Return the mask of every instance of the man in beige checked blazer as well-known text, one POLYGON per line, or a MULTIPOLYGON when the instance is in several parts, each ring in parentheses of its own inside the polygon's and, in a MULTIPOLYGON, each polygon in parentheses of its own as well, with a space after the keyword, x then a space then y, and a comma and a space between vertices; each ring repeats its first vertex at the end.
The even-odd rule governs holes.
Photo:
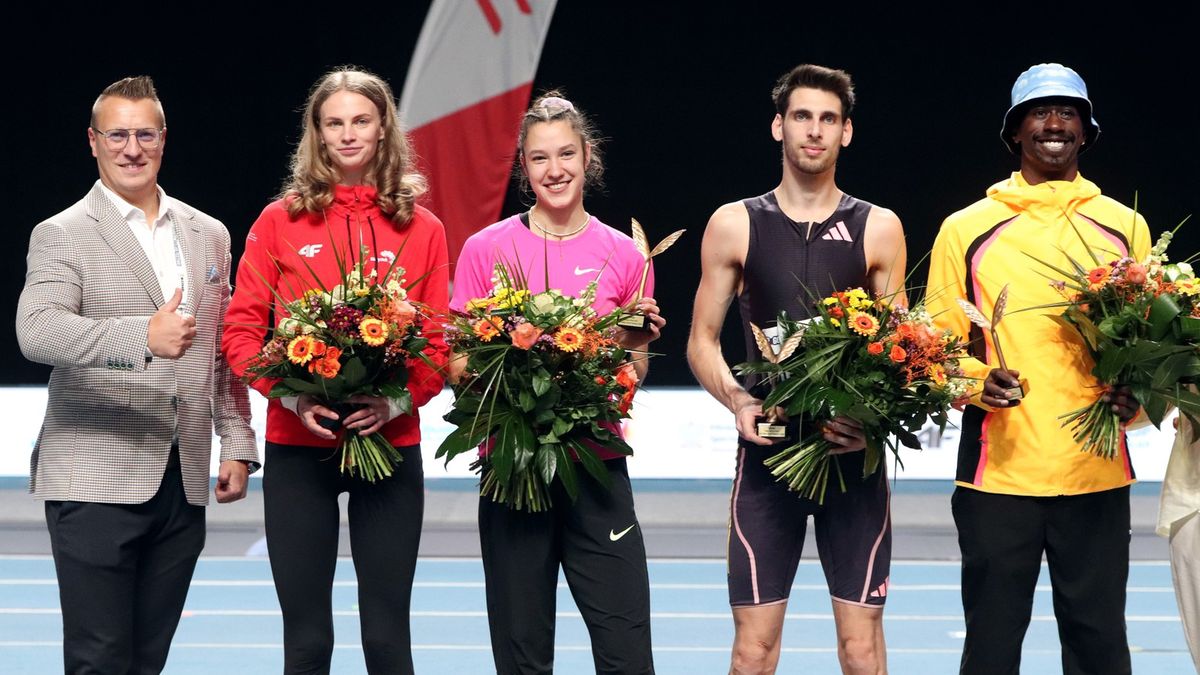
POLYGON ((16 330, 23 354, 32 361, 53 365, 44 423, 31 460, 31 492, 44 501, 59 583, 64 629, 64 669, 70 673, 158 673, 163 669, 205 535, 204 510, 208 495, 211 438, 214 427, 221 440, 221 465, 215 493, 221 503, 244 497, 248 473, 258 465, 246 387, 232 376, 218 349, 229 299, 230 239, 222 223, 166 195, 156 182, 167 135, 163 110, 149 78, 139 76, 111 84, 94 103, 88 138, 101 178, 81 201, 37 226, 31 235, 26 283, 19 301, 16 330))

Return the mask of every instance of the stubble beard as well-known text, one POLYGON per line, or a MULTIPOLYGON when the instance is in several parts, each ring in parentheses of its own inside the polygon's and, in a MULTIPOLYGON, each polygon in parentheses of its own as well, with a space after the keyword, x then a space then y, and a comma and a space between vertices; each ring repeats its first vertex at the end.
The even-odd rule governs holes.
POLYGON ((810 159, 802 155, 802 150, 797 153, 784 149, 784 160, 798 173, 815 176, 828 172, 836 166, 838 153, 836 148, 828 150, 822 157, 815 159, 810 159))

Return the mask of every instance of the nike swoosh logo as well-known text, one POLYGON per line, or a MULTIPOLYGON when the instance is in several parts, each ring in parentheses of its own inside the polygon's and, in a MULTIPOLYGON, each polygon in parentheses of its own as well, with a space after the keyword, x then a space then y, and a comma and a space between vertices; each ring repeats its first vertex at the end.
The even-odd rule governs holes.
POLYGON ((610 530, 610 540, 614 542, 619 540, 623 537, 637 525, 631 525, 620 533, 616 533, 614 530, 610 530))
POLYGON ((574 270, 574 274, 578 276, 590 273, 598 272, 600 270, 596 268, 581 268, 577 265, 574 270))

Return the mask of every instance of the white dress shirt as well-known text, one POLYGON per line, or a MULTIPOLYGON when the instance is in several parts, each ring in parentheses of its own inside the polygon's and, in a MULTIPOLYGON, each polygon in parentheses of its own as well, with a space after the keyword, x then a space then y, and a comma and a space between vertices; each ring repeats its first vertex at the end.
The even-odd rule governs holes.
POLYGON ((164 301, 169 301, 178 287, 185 292, 181 304, 186 304, 188 290, 184 282, 186 275, 186 265, 183 259, 181 248, 177 249, 173 219, 173 201, 161 187, 157 187, 159 203, 158 215, 153 225, 148 224, 145 211, 129 203, 98 181, 102 191, 125 219, 140 244, 156 275, 164 301))

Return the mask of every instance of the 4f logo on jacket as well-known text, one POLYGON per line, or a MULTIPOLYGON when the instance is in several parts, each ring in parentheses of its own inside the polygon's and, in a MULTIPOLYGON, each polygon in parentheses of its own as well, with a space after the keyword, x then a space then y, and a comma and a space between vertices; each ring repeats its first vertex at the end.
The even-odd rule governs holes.
POLYGON ((323 244, 308 244, 299 249, 297 253, 301 256, 311 258, 315 257, 320 252, 323 247, 323 244))

